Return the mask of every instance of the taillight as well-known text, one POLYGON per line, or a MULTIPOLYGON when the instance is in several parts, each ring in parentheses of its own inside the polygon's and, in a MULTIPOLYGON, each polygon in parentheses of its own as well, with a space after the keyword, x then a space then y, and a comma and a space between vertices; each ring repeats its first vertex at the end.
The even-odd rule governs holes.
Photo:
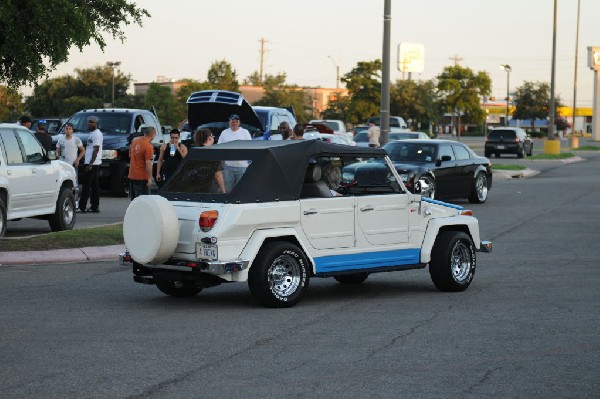
POLYGON ((206 211, 202 212, 199 218, 199 225, 200 229, 204 232, 208 232, 209 231, 213 228, 218 218, 218 211, 216 210, 208 210, 210 211, 206 211))

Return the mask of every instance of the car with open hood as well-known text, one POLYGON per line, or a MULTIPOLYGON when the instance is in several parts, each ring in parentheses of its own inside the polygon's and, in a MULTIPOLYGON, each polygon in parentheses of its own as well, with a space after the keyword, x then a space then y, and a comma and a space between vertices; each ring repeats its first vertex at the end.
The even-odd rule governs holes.
POLYGON ((134 282, 154 285, 165 294, 179 297, 192 296, 209 287, 236 282, 247 282, 252 296, 261 304, 272 307, 288 307, 297 304, 306 293, 311 279, 331 277, 343 284, 360 284, 372 273, 429 267, 429 273, 435 286, 442 291, 464 291, 471 284, 477 264, 476 251, 491 251, 491 242, 480 241, 478 221, 470 211, 460 206, 424 198, 407 190, 384 150, 331 144, 316 140, 281 141, 247 140, 191 149, 171 179, 154 195, 140 196, 131 202, 124 217, 123 233, 128 252, 120 256, 122 264, 132 264, 134 282), (349 165, 365 163, 376 159, 386 171, 386 180, 380 181, 380 175, 365 176, 349 185, 343 185, 340 172, 349 165), (217 184, 223 163, 242 160, 248 164, 239 182, 224 193, 217 184))
POLYGON ((198 128, 207 128, 212 131, 216 142, 222 131, 229 127, 228 122, 230 115, 235 114, 239 116, 241 127, 248 130, 253 139, 263 139, 268 140, 272 134, 277 134, 279 125, 283 122, 287 122, 292 130, 297 123, 292 110, 286 108, 263 106, 251 106, 240 93, 222 90, 205 90, 190 94, 187 101, 188 107, 188 120, 189 126, 192 131, 198 128))

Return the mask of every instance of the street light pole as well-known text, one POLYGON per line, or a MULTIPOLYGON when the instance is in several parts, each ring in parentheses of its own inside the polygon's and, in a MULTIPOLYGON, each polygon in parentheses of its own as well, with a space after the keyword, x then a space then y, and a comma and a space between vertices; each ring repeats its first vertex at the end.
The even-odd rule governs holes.
POLYGON ((506 105, 506 111, 505 126, 508 126, 509 112, 510 101, 509 100, 509 91, 510 83, 509 85, 510 77, 510 73, 512 70, 511 66, 507 64, 502 64, 501 67, 503 69, 507 72, 507 76, 506 105))
POLYGON ((117 62, 107 62, 106 65, 111 68, 112 72, 112 99, 111 106, 113 106, 115 97, 115 82, 114 77, 115 79, 114 73, 115 67, 119 66, 122 63, 119 61, 115 61, 117 62))
POLYGON ((328 56, 332 61, 334 65, 336 68, 336 89, 339 89, 340 81, 340 67, 332 56, 328 56))

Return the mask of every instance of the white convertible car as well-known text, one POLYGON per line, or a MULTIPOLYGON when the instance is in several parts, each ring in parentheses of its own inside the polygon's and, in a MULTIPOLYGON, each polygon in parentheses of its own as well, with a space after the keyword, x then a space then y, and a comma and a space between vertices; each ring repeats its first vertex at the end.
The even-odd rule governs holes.
POLYGON ((122 264, 132 264, 135 282, 155 285, 164 293, 174 296, 190 296, 198 294, 202 289, 224 283, 247 281, 252 294, 258 302, 270 307, 288 307, 297 304, 306 293, 311 278, 331 277, 343 284, 361 284, 371 273, 423 268, 428 266, 431 279, 437 288, 444 291, 463 291, 471 284, 476 268, 476 251, 491 251, 492 243, 480 240, 478 222, 470 211, 458 206, 425 198, 406 189, 384 150, 332 144, 311 140, 307 141, 238 141, 210 147, 192 148, 170 181, 155 195, 138 197, 128 207, 124 222, 124 239, 129 252, 121 256, 122 264), (388 173, 361 174, 360 180, 341 180, 342 170, 349 165, 368 162, 378 158, 388 173), (222 192, 218 183, 231 161, 243 161, 248 165, 238 183, 222 192))

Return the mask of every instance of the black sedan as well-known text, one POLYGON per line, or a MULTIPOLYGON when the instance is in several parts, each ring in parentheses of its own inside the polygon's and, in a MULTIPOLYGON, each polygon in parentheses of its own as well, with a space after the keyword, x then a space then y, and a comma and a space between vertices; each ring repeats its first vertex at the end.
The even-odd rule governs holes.
MULTIPOLYGON (((485 203, 492 185, 492 173, 490 161, 486 158, 478 156, 467 146, 459 142, 446 140, 401 140, 387 143, 384 147, 406 186, 411 191, 417 193, 421 190, 421 182, 425 182, 429 187, 430 197, 442 199, 467 198, 472 203, 485 203)), ((342 185, 352 184, 352 180, 360 180, 360 175, 367 173, 371 175, 381 169, 375 164, 380 161, 375 161, 371 164, 350 165, 343 169, 342 185)))

